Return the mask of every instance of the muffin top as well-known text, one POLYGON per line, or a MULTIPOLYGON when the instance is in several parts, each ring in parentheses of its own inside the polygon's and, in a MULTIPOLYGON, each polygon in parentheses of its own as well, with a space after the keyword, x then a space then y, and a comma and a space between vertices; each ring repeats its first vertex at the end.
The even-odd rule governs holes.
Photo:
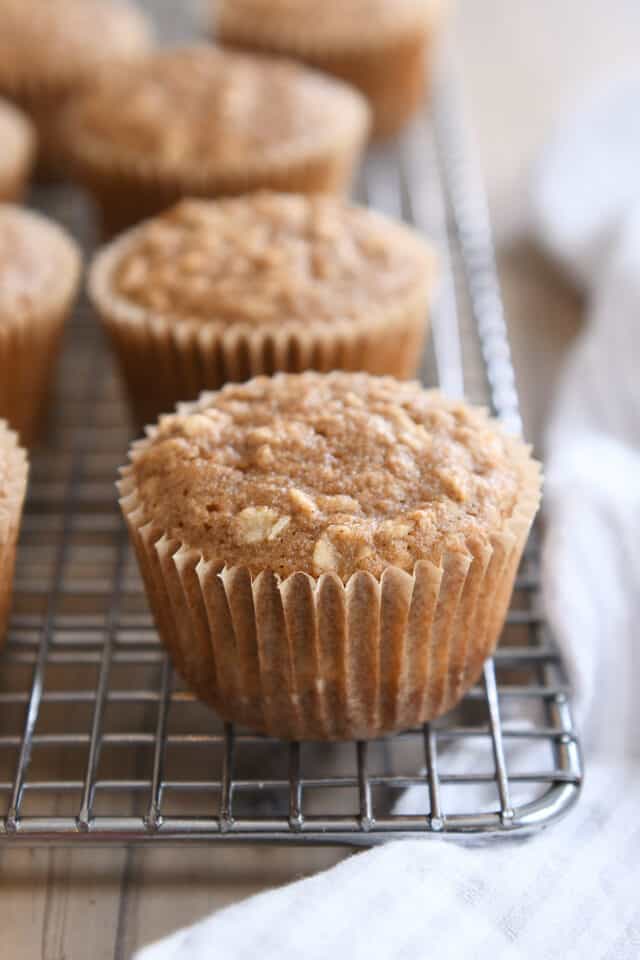
POLYGON ((98 66, 112 58, 127 58, 138 55, 150 47, 151 32, 148 22, 141 12, 121 0, 0 0, 0 80, 6 86, 19 92, 25 86, 38 90, 38 84, 43 82, 62 86, 90 78, 98 66))
POLYGON ((413 231, 382 216, 330 196, 302 196, 266 193, 209 201, 185 201, 130 232, 97 257, 95 272, 99 278, 106 263, 107 296, 147 313, 176 320, 248 325, 351 322, 370 319, 433 283, 433 257, 427 244, 413 231))
POLYGON ((9 534, 10 529, 15 523, 16 511, 19 507, 24 496, 27 471, 27 460, 25 451, 18 445, 17 435, 9 427, 5 420, 0 419, 0 545, 5 542, 9 534))
POLYGON ((298 375, 279 375, 228 386, 166 416, 133 451, 130 471, 144 518, 221 566, 246 566, 254 574, 267 567, 283 577, 300 570, 315 576, 332 571, 345 580, 358 569, 379 576, 389 564, 411 572, 418 559, 439 560, 443 550, 465 550, 472 543, 487 543, 511 518, 528 469, 533 469, 526 446, 508 436, 483 411, 423 389, 416 383, 341 372, 325 375, 310 372, 298 375))
POLYGON ((252 39, 261 38, 275 49, 292 43, 297 49, 350 46, 355 43, 359 46, 372 41, 388 42, 390 37, 425 27, 431 22, 442 4, 442 0, 322 0, 320 15, 317 0, 216 0, 214 9, 216 26, 222 38, 252 39))
POLYGON ((4 100, 0 99, 0 143, 2 147, 0 151, 0 183, 5 176, 13 175, 17 167, 21 167, 28 162, 35 149, 35 135, 31 124, 23 113, 4 100))
POLYGON ((297 159, 307 148, 332 150, 346 137, 351 142, 355 132, 364 138, 368 124, 368 110, 362 97, 342 83, 294 63, 226 52, 212 47, 200 46, 157 53, 118 71, 102 74, 101 81, 71 104, 65 115, 83 157, 88 151, 97 164, 131 163, 138 170, 148 164, 165 174, 205 179, 212 174, 235 177, 274 161, 287 164, 287 158, 297 159))
POLYGON ((62 228, 40 215, 10 204, 0 204, 0 326, 27 314, 32 315, 55 308, 72 295, 78 283, 80 268, 80 256, 75 244, 62 228))

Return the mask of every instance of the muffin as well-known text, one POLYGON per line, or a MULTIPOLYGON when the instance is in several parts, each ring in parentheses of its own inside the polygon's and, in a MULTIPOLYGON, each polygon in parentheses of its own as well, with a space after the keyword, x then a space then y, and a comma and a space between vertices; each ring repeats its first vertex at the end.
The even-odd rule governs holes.
POLYGON ((276 371, 359 369, 405 377, 414 375, 420 356, 434 281, 434 258, 427 243, 410 228, 330 195, 302 196, 266 192, 214 201, 185 200, 163 214, 128 232, 98 253, 89 273, 89 295, 105 326, 117 355, 138 426, 173 408, 178 401, 195 399, 202 390, 276 371))
POLYGON ((215 31, 220 42, 234 47, 297 57, 316 68, 337 76, 361 90, 369 100, 373 114, 373 134, 378 137, 387 137, 399 131, 423 101, 444 0, 323 0, 322 5, 312 0, 216 0, 215 31))
POLYGON ((23 503, 26 489, 28 468, 25 451, 19 447, 16 434, 12 432, 4 421, 0 420, 0 649, 4 642, 10 604, 17 540, 23 503))
POLYGON ((38 133, 41 171, 47 174, 55 173, 59 167, 57 120, 62 106, 70 95, 89 84, 104 64, 139 56, 150 48, 151 34, 147 19, 128 3, 98 0, 0 0, 0 93, 18 104, 31 116, 38 133))
POLYGON ((364 98, 339 82, 287 61, 229 53, 203 46, 159 53, 134 66, 103 76, 101 83, 71 103, 64 116, 66 155, 75 175, 94 195, 108 234, 163 210, 182 197, 239 194, 262 188, 305 192, 342 192, 348 185, 368 128, 368 110, 364 98))
POLYGON ((33 164, 35 152, 35 133, 32 125, 23 114, 7 102, 0 100, 0 143, 2 148, 0 152, 0 202, 19 201, 25 193, 33 164))
POLYGON ((121 503, 161 638, 190 687, 225 718, 264 733, 292 739, 369 738, 422 723, 450 709, 479 676, 499 637, 522 550, 540 498, 540 471, 523 442, 508 436, 486 413, 411 383, 359 373, 307 373, 256 379, 211 393, 163 418, 132 449, 120 483, 121 503))
POLYGON ((5 418, 20 435, 23 444, 28 445, 33 442, 47 396, 47 390, 52 374, 65 319, 70 310, 78 288, 80 273, 80 256, 76 245, 63 229, 39 215, 14 206, 0 204, 0 417, 5 418))

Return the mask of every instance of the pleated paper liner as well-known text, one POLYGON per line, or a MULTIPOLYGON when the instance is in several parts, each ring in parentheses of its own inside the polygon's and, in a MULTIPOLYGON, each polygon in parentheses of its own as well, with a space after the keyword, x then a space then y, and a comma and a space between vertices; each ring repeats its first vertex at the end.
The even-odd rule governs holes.
MULTIPOLYGON (((132 465, 125 468, 120 486, 121 503, 159 633, 175 665, 192 689, 224 718, 266 734, 288 739, 368 739, 423 723, 451 709, 479 677, 484 662, 493 652, 502 628, 518 565, 539 500, 541 473, 523 445, 514 440, 522 481, 521 493, 510 520, 485 543, 468 541, 461 550, 444 551, 436 561, 418 560, 412 574, 390 565, 378 579, 365 572, 355 572, 345 584, 331 572, 315 578, 300 570, 283 580, 267 569, 253 577, 246 567, 226 568, 167 535, 147 514, 138 499, 132 465)), ((132 457, 150 441, 148 437, 133 448, 132 457)))
POLYGON ((155 317, 142 308, 114 295, 111 289, 113 268, 135 235, 130 233, 98 255, 89 277, 89 295, 110 338, 126 387, 136 425, 140 427, 173 408, 177 402, 196 399, 201 391, 218 389, 226 383, 243 381, 260 374, 270 375, 276 372, 299 372, 310 369, 326 372, 337 369, 392 375, 401 378, 412 378, 418 367, 427 330, 434 280, 431 274, 419 279, 414 290, 389 308, 353 322, 299 323, 277 327, 272 325, 227 324, 155 317))
POLYGON ((210 198, 241 195, 263 189, 304 194, 323 193, 347 194, 368 136, 370 115, 365 99, 341 84, 339 92, 348 102, 337 101, 336 114, 344 114, 331 139, 326 130, 318 131, 318 138, 309 137, 297 144, 285 142, 267 158, 256 156, 236 169, 207 170, 205 156, 198 165, 186 160, 182 169, 167 169, 153 156, 141 151, 139 156, 126 155, 119 158, 116 144, 106 153, 101 143, 90 140, 74 122, 73 103, 61 119, 61 138, 65 163, 72 177, 85 186, 92 196, 101 222, 103 237, 108 238, 133 225, 164 210, 183 197, 210 198))
MULTIPOLYGON (((37 307, 1 318, 0 327, 0 417, 6 419, 19 434, 22 443, 29 447, 37 438, 48 399, 48 393, 55 366, 65 322, 72 309, 80 279, 80 255, 75 243, 52 223, 49 227, 56 230, 58 243, 64 245, 64 256, 60 256, 60 268, 57 279, 57 288, 46 291, 37 307)), ((35 255, 47 256, 47 249, 43 246, 35 255)), ((55 251, 59 256, 63 246, 55 251)))
POLYGON ((27 486, 28 467, 26 451, 19 446, 17 434, 11 430, 5 420, 0 420, 0 649, 4 642, 11 598, 17 539, 19 531, 23 503, 27 486))
POLYGON ((219 42, 239 50, 285 55, 299 59, 314 68, 335 76, 360 90, 367 98, 372 110, 372 136, 377 139, 393 136, 405 126, 425 99, 429 97, 435 48, 441 31, 444 3, 438 0, 426 5, 424 15, 402 30, 372 32, 373 24, 340 40, 335 36, 330 43, 308 29, 302 34, 290 29, 274 15, 262 19, 254 16, 247 17, 233 0, 226 0, 218 17, 214 17, 216 35, 219 42))

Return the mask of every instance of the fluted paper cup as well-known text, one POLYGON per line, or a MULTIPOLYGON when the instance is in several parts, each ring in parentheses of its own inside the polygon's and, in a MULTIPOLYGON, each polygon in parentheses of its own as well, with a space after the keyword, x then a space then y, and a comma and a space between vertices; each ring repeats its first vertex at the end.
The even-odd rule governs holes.
MULTIPOLYGON (((282 580, 268 568, 253 576, 247 568, 222 566, 170 535, 148 517, 137 493, 133 465, 125 467, 120 485, 121 504, 160 636, 189 686, 224 718, 263 733, 294 740, 368 739, 423 723, 451 709, 479 677, 484 661, 492 654, 502 628, 518 565, 539 500, 540 469, 521 444, 521 493, 508 522, 487 542, 468 541, 455 551, 444 550, 437 560, 417 560, 412 573, 390 565, 379 578, 357 571, 345 582, 330 572, 316 578, 301 570, 282 580)), ((132 458, 151 441, 147 437, 134 447, 132 458)))

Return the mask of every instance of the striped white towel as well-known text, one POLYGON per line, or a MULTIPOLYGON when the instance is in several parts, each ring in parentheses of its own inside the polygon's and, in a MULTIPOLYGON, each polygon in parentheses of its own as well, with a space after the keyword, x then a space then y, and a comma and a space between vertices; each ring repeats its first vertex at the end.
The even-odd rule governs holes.
MULTIPOLYGON (((438 957, 499 960, 513 958, 628 960, 640 957, 640 712, 635 703, 640 685, 640 478, 640 146, 637 121, 638 95, 630 96, 628 87, 612 93, 608 109, 600 103, 583 113, 571 132, 559 138, 546 159, 536 194, 541 239, 582 281, 590 280, 588 326, 566 369, 548 439, 546 501, 548 529, 543 562, 547 609, 571 670, 587 759, 587 777, 581 801, 568 819, 544 834, 522 841, 457 843, 435 839, 396 843, 350 858, 328 872, 237 904, 139 953, 139 960, 206 960, 220 958, 392 960, 438 957), (617 176, 599 170, 607 136, 617 176), (587 206, 599 216, 584 216, 587 206)), ((402 798, 402 809, 411 810, 412 792, 402 798)))

